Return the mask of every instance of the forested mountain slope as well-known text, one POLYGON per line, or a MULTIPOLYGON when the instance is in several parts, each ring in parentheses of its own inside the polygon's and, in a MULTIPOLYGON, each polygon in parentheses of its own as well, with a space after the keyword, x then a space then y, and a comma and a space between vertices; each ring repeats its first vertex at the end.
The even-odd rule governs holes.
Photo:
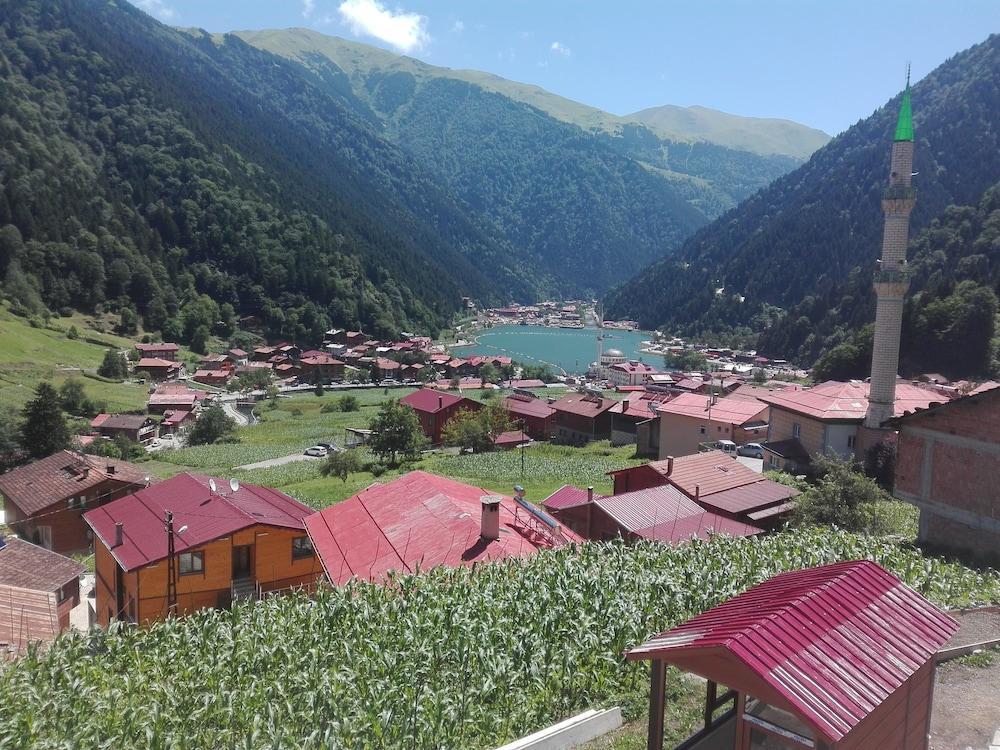
POLYGON ((378 126, 347 86, 339 90, 302 67, 230 38, 221 44, 164 27, 123 0, 0 0, 0 276, 5 294, 26 311, 67 308, 122 310, 125 327, 139 315, 147 329, 190 338, 196 329, 240 314, 258 316, 270 335, 312 339, 333 322, 393 335, 403 328, 429 331, 446 322, 465 293, 490 301, 532 292, 491 262, 507 255, 413 159, 378 133, 378 126))
MULTIPOLYGON (((779 179, 697 233, 680 248, 607 296, 608 314, 638 318, 643 325, 696 335, 729 334, 753 343, 752 333, 768 326, 778 327, 783 311, 808 299, 824 299, 852 273, 869 277, 880 251, 882 227, 881 198, 887 180, 891 141, 899 101, 898 97, 830 142, 801 167, 779 179)), ((910 225, 913 236, 951 205, 975 205, 1000 174, 1000 36, 994 35, 982 43, 953 56, 911 89, 916 135, 915 161, 917 200, 910 225)), ((802 348, 810 331, 766 339, 771 354, 789 357, 819 353, 812 343, 802 348)))
POLYGON ((242 39, 305 64, 336 87, 347 83, 384 124, 384 134, 432 170, 455 194, 461 196, 482 226, 509 244, 512 253, 510 267, 522 270, 524 283, 534 283, 541 292, 573 296, 603 292, 676 246, 693 231, 799 162, 784 155, 764 156, 703 141, 666 139, 641 124, 628 122, 537 89, 474 71, 454 71, 305 29, 279 31, 235 32, 242 39))

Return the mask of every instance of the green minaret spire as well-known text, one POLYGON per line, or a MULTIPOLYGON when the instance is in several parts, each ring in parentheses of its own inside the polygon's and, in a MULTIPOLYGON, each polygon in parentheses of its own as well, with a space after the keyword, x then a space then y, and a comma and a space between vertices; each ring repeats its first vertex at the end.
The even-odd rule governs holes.
POLYGON ((908 64, 906 85, 900 107, 894 139, 896 141, 914 141, 914 136, 912 117, 909 78, 909 66, 908 64))

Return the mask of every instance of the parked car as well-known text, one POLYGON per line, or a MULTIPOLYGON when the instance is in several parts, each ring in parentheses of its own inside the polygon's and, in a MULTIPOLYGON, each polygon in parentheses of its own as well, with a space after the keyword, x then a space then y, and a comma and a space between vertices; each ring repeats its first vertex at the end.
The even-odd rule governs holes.
POLYGON ((321 447, 325 449, 329 453, 337 452, 341 452, 343 449, 338 446, 334 443, 330 442, 321 442, 317 443, 317 447, 321 447))
POLYGON ((328 455, 329 450, 328 452, 327 448, 321 445, 315 445, 305 450, 304 454, 308 456, 319 457, 324 457, 328 455))
POLYGON ((737 448, 737 455, 739 456, 750 457, 760 459, 764 459, 764 450, 761 444, 757 443, 747 443, 737 448))
POLYGON ((737 446, 733 441, 724 439, 716 442, 716 449, 717 449, 731 456, 737 455, 737 446))

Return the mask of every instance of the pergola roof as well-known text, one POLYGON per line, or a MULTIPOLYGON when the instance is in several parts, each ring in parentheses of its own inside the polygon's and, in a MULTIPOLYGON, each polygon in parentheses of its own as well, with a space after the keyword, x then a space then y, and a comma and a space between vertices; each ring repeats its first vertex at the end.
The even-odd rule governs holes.
POLYGON ((957 629, 958 623, 874 562, 854 561, 780 574, 736 597, 630 650, 627 655, 630 660, 659 659, 796 713, 826 741, 834 743, 846 736, 935 654, 957 629))

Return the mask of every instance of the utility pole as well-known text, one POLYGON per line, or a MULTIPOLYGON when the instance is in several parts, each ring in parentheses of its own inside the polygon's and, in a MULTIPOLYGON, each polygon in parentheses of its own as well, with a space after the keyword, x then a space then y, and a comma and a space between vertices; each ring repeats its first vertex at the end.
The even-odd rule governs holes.
POLYGON ((521 481, 524 482, 525 476, 525 449, 524 442, 525 438, 524 427, 524 420, 523 417, 520 421, 521 439, 520 449, 521 457, 521 481))
POLYGON ((167 579, 167 615, 176 614, 176 573, 174 561, 175 552, 173 518, 173 514, 169 509, 166 513, 166 527, 168 552, 167 559, 168 564, 167 579))

